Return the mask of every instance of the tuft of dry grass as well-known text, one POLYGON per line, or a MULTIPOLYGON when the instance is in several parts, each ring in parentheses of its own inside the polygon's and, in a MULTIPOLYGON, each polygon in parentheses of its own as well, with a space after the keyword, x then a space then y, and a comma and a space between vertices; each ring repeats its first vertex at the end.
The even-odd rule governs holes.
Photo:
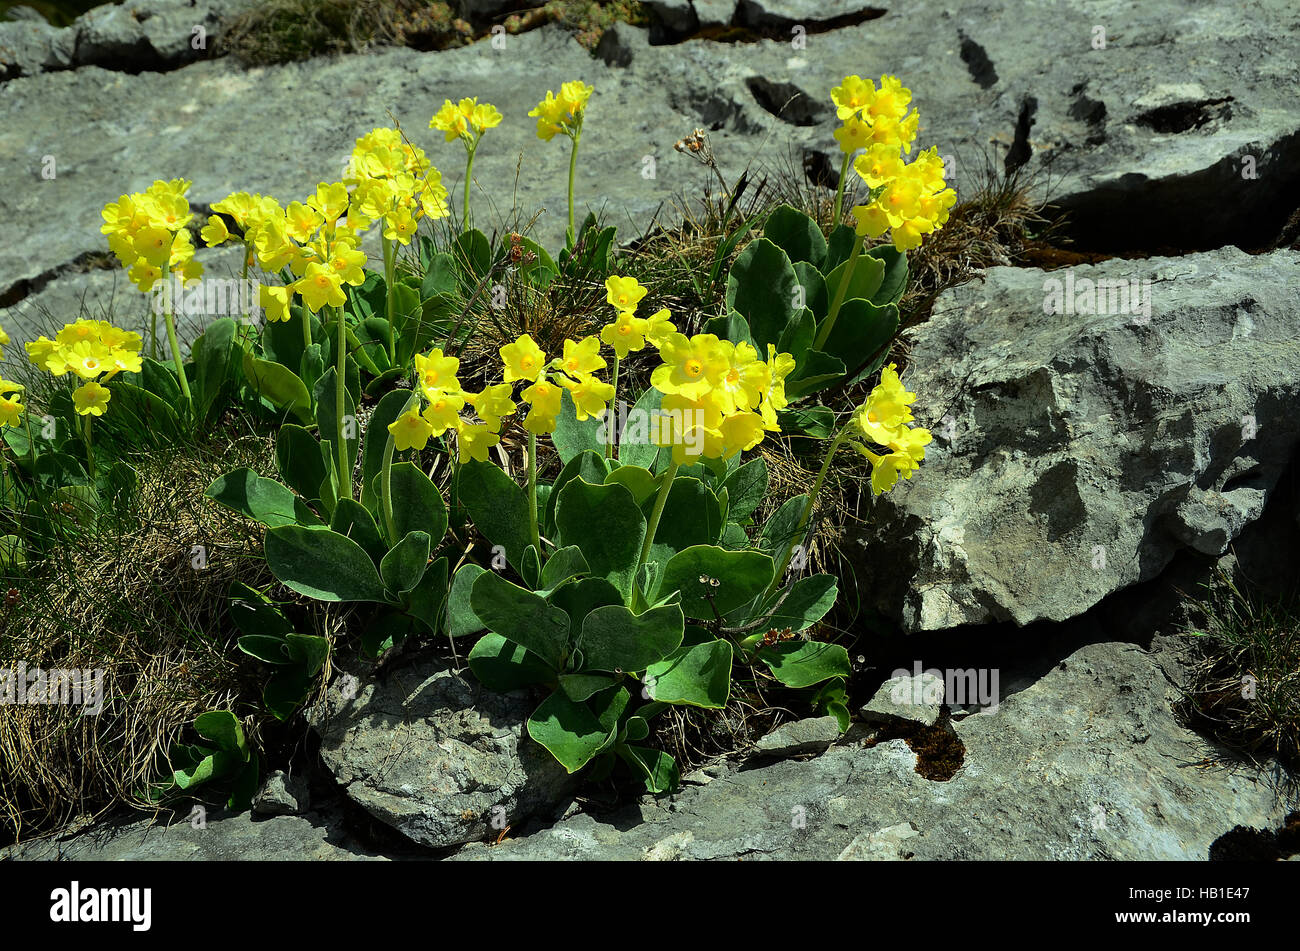
POLYGON ((1205 619, 1204 629, 1189 631, 1200 660, 1191 671, 1185 696, 1179 705, 1179 713, 1232 750, 1257 758, 1275 757, 1293 768, 1300 766, 1300 612, 1292 605, 1265 603, 1242 590, 1225 574, 1219 574, 1196 604, 1205 619))
POLYGON ((0 668, 103 670, 105 704, 96 716, 69 705, 0 705, 0 838, 15 838, 55 828, 78 816, 95 815, 121 803, 148 806, 147 790, 165 768, 167 750, 199 713, 229 706, 249 685, 226 618, 226 591, 233 579, 261 585, 270 579, 261 555, 261 534, 257 527, 203 498, 203 491, 218 474, 243 464, 264 471, 273 464, 273 447, 268 439, 242 439, 216 450, 179 449, 138 455, 129 460, 138 473, 138 490, 122 511, 102 513, 95 530, 62 539, 47 558, 31 563, 22 575, 0 579, 9 594, 0 613, 0 668), (206 567, 194 567, 201 545, 206 567))

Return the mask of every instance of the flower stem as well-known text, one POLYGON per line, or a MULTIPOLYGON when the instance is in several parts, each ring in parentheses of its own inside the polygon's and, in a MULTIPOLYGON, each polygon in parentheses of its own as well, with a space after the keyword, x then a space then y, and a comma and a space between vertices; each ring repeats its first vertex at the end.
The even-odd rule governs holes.
POLYGON ((577 156, 581 131, 579 126, 572 135, 572 145, 568 175, 568 226, 566 234, 567 245, 571 250, 576 243, 574 196, 574 186, 577 156))
POLYGON ((607 432, 606 459, 614 459, 615 431, 617 425, 618 389, 617 391, 620 366, 620 360, 616 354, 614 361, 612 376, 613 395, 611 399, 610 407, 607 411, 606 428, 607 432))
POLYGON ((833 211, 831 227, 833 229, 839 225, 841 217, 842 205, 846 179, 849 171, 852 153, 846 153, 843 159, 833 205, 833 211))
MULTIPOLYGON (((393 435, 389 433, 386 441, 381 471, 381 508, 384 527, 390 547, 398 542, 391 498, 391 467, 395 449, 395 441, 393 435)), ((415 405, 419 403, 419 391, 414 389, 398 416, 403 416, 415 405)))
POLYGON ((812 515, 817 498, 827 476, 833 457, 847 435, 847 428, 836 435, 832 440, 810 494, 801 514, 797 527, 786 548, 778 565, 772 581, 765 594, 766 599, 781 585, 795 548, 803 543, 805 532, 812 515))
POLYGON ((674 460, 663 475, 663 481, 658 492, 647 527, 647 532, 633 577, 633 601, 634 605, 639 594, 640 573, 647 560, 674 480, 680 465, 674 460))
POLYGON ((856 235, 849 259, 826 318, 813 344, 813 349, 819 350, 823 347, 830 335, 845 297, 858 259, 862 250, 864 239, 864 235, 856 235))
POLYGON ((530 432, 528 438, 528 493, 530 528, 530 535, 532 543, 536 550, 540 561, 542 557, 542 551, 539 532, 538 517, 537 486, 537 466, 536 435, 530 432))
POLYGON ((83 418, 84 422, 83 436, 86 449, 88 465, 88 474, 93 480, 96 475, 96 466, 94 454, 92 446, 92 418, 90 414, 86 414, 83 418))
POLYGON ((337 418, 336 439, 338 498, 352 498, 351 467, 348 460, 347 443, 344 437, 345 430, 346 390, 345 372, 346 342, 344 316, 344 310, 340 305, 336 310, 337 324, 336 348, 337 352, 336 369, 336 414, 337 418))
POLYGON ((475 158, 476 146, 467 147, 468 153, 464 186, 463 209, 462 228, 463 232, 468 232, 471 226, 470 221, 470 195, 472 176, 472 170, 475 158))
MULTIPOLYGON (((169 344, 180 388, 184 397, 189 415, 193 416, 193 401, 183 365, 173 317, 170 306, 164 309, 163 316, 169 344)), ((168 275, 164 269, 163 279, 167 279, 168 275)))
POLYGON ((389 238, 381 237, 386 289, 386 315, 390 328, 389 355, 390 363, 395 363, 397 330, 394 315, 395 304, 394 295, 394 281, 396 250, 394 243, 389 238))

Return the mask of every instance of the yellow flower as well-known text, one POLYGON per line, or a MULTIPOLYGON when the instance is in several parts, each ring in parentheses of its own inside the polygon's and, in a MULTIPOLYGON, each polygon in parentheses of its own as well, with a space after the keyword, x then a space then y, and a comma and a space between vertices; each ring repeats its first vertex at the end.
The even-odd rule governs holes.
POLYGON ((899 155, 897 146, 875 145, 854 160, 854 168, 870 188, 874 188, 882 186, 903 173, 904 165, 899 155))
POLYGON ((293 289, 288 286, 277 286, 259 285, 259 303, 266 313, 266 319, 271 322, 289 321, 291 314, 289 308, 293 293, 293 289))
POLYGON ((308 205, 320 215, 324 222, 333 223, 347 212, 349 205, 349 197, 346 185, 342 183, 322 183, 318 184, 316 192, 308 201, 308 205))
POLYGON ((3 358, 3 348, 10 344, 10 338, 4 330, 2 326, 0 326, 0 358, 3 358))
POLYGON ((756 349, 749 343, 732 344, 728 341, 720 341, 719 345, 727 356, 728 365, 713 392, 722 410, 727 413, 749 410, 757 406, 769 387, 771 376, 768 365, 759 359, 756 349))
POLYGON ((7 425, 13 427, 19 426, 24 407, 15 393, 7 395, 0 395, 0 425, 7 425))
POLYGON ((479 394, 464 393, 466 401, 472 406, 479 417, 491 431, 499 433, 501 418, 513 414, 518 407, 511 397, 512 387, 510 383, 502 383, 485 387, 479 394))
POLYGON ((842 151, 850 154, 866 148, 873 142, 873 130, 871 124, 857 115, 851 115, 844 122, 833 134, 842 151))
POLYGON ((101 416, 105 413, 111 393, 107 388, 92 380, 77 388, 72 394, 76 413, 83 416, 89 415, 101 416))
POLYGON ((313 208, 297 201, 292 201, 286 211, 286 232, 288 236, 299 243, 303 243, 309 240, 324 221, 323 216, 313 208))
POLYGON ((293 285, 310 310, 315 313, 325 306, 340 307, 346 302, 346 296, 341 288, 342 282, 338 274, 328 267, 318 262, 312 262, 307 266, 305 275, 293 285))
POLYGON ((754 449, 765 437, 765 422, 760 414, 752 411, 742 411, 725 416, 720 425, 721 441, 720 454, 722 458, 728 458, 739 452, 754 449))
POLYGON ((574 135, 580 127, 587 102, 594 89, 581 81, 564 82, 561 88, 560 96, 556 97, 552 91, 548 90, 545 97, 528 115, 537 118, 537 135, 546 142, 561 132, 568 135, 574 135))
POLYGON ((421 387, 427 391, 436 389, 457 393, 460 389, 460 384, 456 376, 459 368, 459 362, 457 358, 445 356, 440 348, 434 348, 426 355, 416 354, 413 359, 421 387))
POLYGON ((881 371, 881 381, 872 391, 864 403, 855 410, 850 422, 851 427, 860 435, 875 444, 885 446, 900 438, 906 424, 913 418, 910 406, 916 399, 917 393, 906 391, 896 370, 896 364, 891 363, 881 371))
POLYGON ((500 347, 499 352, 504 365, 503 381, 509 383, 520 380, 537 381, 545 369, 547 361, 544 353, 528 334, 523 334, 513 343, 500 347))
POLYGON ((648 328, 648 321, 642 318, 636 318, 630 310, 619 313, 613 322, 607 325, 601 330, 600 339, 610 346, 620 360, 627 357, 628 353, 642 350, 646 344, 645 334, 648 328))
POLYGON ((217 214, 209 216, 207 224, 200 230, 200 236, 208 247, 216 247, 232 237, 223 219, 217 214))
POLYGON ((665 340, 676 331, 675 325, 671 322, 668 309, 664 308, 647 318, 645 336, 648 342, 658 348, 662 347, 665 340))
POLYGON ((871 484, 873 495, 879 495, 894 488, 900 476, 909 480, 913 472, 917 471, 925 453, 924 447, 932 440, 932 435, 928 430, 918 427, 906 429, 898 439, 890 443, 890 453, 878 455, 860 446, 858 450, 872 462, 871 484))
POLYGON ((368 256, 347 240, 338 240, 331 245, 329 259, 329 265, 339 276, 342 282, 354 286, 359 286, 364 283, 365 279, 364 265, 368 256))
POLYGON ((611 276, 606 280, 607 296, 607 302, 619 312, 634 312, 639 302, 646 295, 647 291, 635 277, 611 276))
POLYGON ((219 213, 229 214, 240 228, 247 231, 259 209, 257 200, 247 192, 235 192, 212 205, 212 211, 219 213))
POLYGON ((113 359, 110 351, 97 340, 84 340, 73 345, 65 350, 64 359, 66 370, 71 371, 83 379, 92 380, 112 368, 113 359))
POLYGON ((489 449, 500 442, 500 435, 483 424, 473 424, 462 421, 457 425, 459 460, 462 464, 471 459, 483 462, 487 462, 489 449))
POLYGON ((889 216, 881 205, 875 201, 867 205, 854 206, 850 211, 855 220, 855 231, 857 235, 864 237, 878 237, 890 228, 889 216))
POLYGON ((664 364, 652 371, 651 384, 663 394, 678 394, 689 399, 699 399, 720 382, 729 367, 728 356, 718 337, 711 334, 698 334, 690 338, 678 333, 672 333, 659 348, 664 364))
POLYGON ((575 377, 595 372, 606 367, 606 361, 599 355, 600 341, 596 336, 588 336, 577 342, 566 339, 563 344, 563 355, 560 360, 560 367, 565 373, 575 377))
POLYGON ((524 427, 527 431, 540 435, 553 432, 556 426, 562 403, 562 391, 560 387, 542 379, 521 391, 521 398, 530 404, 531 408, 524 421, 524 427))
POLYGON ((431 427, 433 436, 441 436, 449 429, 456 427, 459 421, 459 414, 466 402, 464 394, 458 392, 440 391, 426 392, 429 403, 423 413, 423 417, 431 427))
POLYGON ((721 435, 722 413, 711 398, 692 399, 676 393, 664 397, 661 403, 661 412, 651 429, 651 441, 659 447, 671 447, 674 462, 681 465, 698 460, 701 456, 717 457, 720 453, 722 439, 721 435))
POLYGON ((433 433, 433 428, 428 421, 414 409, 405 413, 387 427, 393 438, 395 450, 404 451, 411 449, 423 450, 433 433))
POLYGON ((147 226, 136 233, 132 242, 132 248, 138 257, 152 265, 160 267, 168 262, 171 256, 173 243, 176 237, 171 231, 159 226, 147 226))
POLYGON ((873 103, 876 93, 872 80, 863 80, 859 75, 851 75, 844 78, 841 85, 833 88, 830 95, 837 108, 837 119, 845 120, 859 113, 873 103))
POLYGON ((911 91, 903 87, 897 76, 881 75, 879 87, 866 106, 866 111, 874 120, 884 117, 902 120, 912 99, 911 91))
POLYGON ((298 252, 297 248, 288 238, 285 220, 279 216, 267 217, 258 227, 254 237, 253 244, 259 261, 264 268, 270 271, 278 271, 291 262, 298 252))
POLYGON ((614 386, 589 375, 583 375, 574 380, 562 378, 560 382, 570 392, 575 408, 577 421, 584 421, 590 417, 599 418, 606 412, 607 403, 614 397, 614 386))

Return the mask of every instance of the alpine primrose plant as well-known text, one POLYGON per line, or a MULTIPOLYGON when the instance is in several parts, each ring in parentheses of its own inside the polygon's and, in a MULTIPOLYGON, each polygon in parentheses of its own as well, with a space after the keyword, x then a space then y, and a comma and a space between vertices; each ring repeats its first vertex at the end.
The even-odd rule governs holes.
MULTIPOLYGON (((498 245, 469 225, 469 186, 481 136, 503 120, 496 108, 472 98, 444 102, 429 125, 464 144, 467 156, 462 228, 445 250, 417 232, 421 222, 449 216, 441 174, 397 128, 377 128, 357 139, 343 177, 286 206, 268 196, 236 191, 214 205, 200 236, 208 246, 239 242, 244 275, 255 264, 274 278, 260 286, 261 328, 215 320, 182 359, 171 314, 164 312, 171 364, 142 355, 142 336, 99 321, 78 321, 27 346, 32 360, 51 373, 78 377, 65 414, 78 419, 88 484, 96 481, 89 419, 111 405, 194 433, 233 402, 274 426, 278 480, 242 467, 214 480, 206 495, 264 526, 266 565, 285 589, 355 616, 371 657, 412 638, 471 639, 468 668, 489 689, 536 688, 544 697, 527 721, 528 734, 569 770, 599 777, 621 760, 654 792, 677 785, 677 764, 649 743, 653 720, 672 705, 721 710, 731 700, 733 680, 777 686, 848 728, 848 651, 809 634, 836 603, 836 577, 801 571, 818 498, 840 449, 851 447, 870 464, 873 496, 917 472, 931 434, 913 425, 912 394, 886 360, 908 278, 907 253, 944 222, 955 198, 933 148, 906 164, 919 126, 909 91, 888 75, 877 85, 852 75, 833 91, 845 159, 829 233, 811 216, 788 205, 773 210, 730 265, 722 313, 703 320, 664 309, 637 315, 650 292, 631 276, 614 272, 613 228, 574 227, 574 175, 590 85, 568 81, 533 108, 539 138, 570 137, 566 248, 555 258, 523 235, 498 245), (568 281, 603 280, 608 307, 589 335, 540 344, 530 333, 509 333, 487 372, 462 346, 475 330, 463 324, 490 282, 520 280, 544 295, 562 273, 568 281), (791 436, 827 441, 812 490, 785 501, 758 526, 754 518, 770 488, 762 455, 741 461, 767 439, 791 436), (834 397, 879 372, 880 382, 841 424, 834 397), (653 348, 648 388, 629 394, 622 364, 653 348), (839 221, 849 168, 867 185, 867 199, 839 221), (368 270, 362 235, 380 228, 383 273, 368 270), (429 452, 447 457, 446 499, 424 466, 429 452), (527 477, 518 479, 495 461, 523 443, 527 477), (491 557, 475 553, 476 536, 490 545, 491 557), (414 242, 419 263, 398 258, 414 242)), ((329 640, 300 626, 268 592, 235 583, 229 598, 241 650, 268 665, 265 708, 284 720, 302 703, 329 657, 329 640)), ((143 292, 172 271, 196 279, 186 182, 178 179, 120 199, 103 210, 110 246, 143 292)), ((210 745, 179 749, 174 785, 182 790, 221 772, 247 780, 248 750, 228 711, 216 711, 197 731, 210 745)), ((37 473, 37 439, 11 436, 32 421, 17 385, 0 381, 0 430, 26 472, 37 473)), ((69 456, 67 439, 50 447, 51 457, 69 456)))

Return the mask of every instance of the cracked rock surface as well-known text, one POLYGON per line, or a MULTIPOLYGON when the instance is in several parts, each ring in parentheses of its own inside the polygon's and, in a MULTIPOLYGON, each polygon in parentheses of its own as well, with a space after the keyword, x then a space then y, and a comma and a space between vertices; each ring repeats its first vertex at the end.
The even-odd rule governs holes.
POLYGON ((860 573, 879 608, 909 632, 938 631, 968 623, 1062 621, 1080 615, 1108 595, 1159 575, 1181 549, 1218 556, 1258 517, 1300 442, 1300 307, 1300 252, 1284 251, 1255 256, 1228 247, 1211 253, 1136 261, 1114 259, 1068 273, 1024 268, 991 268, 982 279, 941 294, 929 321, 905 333, 910 353, 905 385, 917 394, 918 423, 935 432, 921 475, 876 500, 870 522, 851 527, 860 573), (1057 290, 1093 313, 1044 313, 1057 290), (1117 306, 1121 289, 1130 295, 1130 307, 1117 306))

